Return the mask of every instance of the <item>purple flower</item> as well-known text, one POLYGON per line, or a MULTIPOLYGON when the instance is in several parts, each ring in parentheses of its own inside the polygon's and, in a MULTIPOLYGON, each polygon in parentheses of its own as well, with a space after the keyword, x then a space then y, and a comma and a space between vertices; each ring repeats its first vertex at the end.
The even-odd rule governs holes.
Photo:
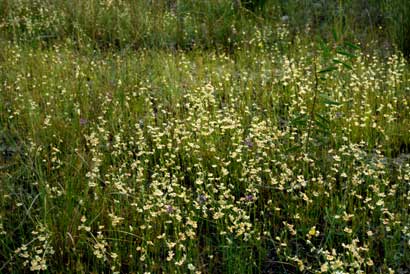
POLYGON ((250 195, 246 195, 245 198, 247 201, 253 201, 254 197, 252 194, 248 194, 250 195))
POLYGON ((171 205, 167 205, 166 208, 166 209, 168 213, 172 213, 174 210, 174 209, 171 205))
POLYGON ((82 126, 88 123, 88 120, 84 118, 80 118, 79 123, 80 121, 80 125, 82 125, 82 126))
POLYGON ((200 204, 204 204, 205 203, 207 199, 205 195, 201 194, 200 194, 198 198, 200 204))
POLYGON ((248 137, 246 140, 245 139, 243 143, 249 147, 247 148, 252 148, 253 147, 253 143, 248 137))

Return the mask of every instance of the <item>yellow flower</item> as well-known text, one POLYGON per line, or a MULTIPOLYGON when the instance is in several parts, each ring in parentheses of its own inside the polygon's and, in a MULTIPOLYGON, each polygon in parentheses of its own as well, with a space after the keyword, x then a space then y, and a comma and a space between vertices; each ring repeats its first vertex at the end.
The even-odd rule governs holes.
POLYGON ((316 234, 316 228, 314 225, 309 231, 308 235, 309 234, 311 236, 315 236, 316 234))

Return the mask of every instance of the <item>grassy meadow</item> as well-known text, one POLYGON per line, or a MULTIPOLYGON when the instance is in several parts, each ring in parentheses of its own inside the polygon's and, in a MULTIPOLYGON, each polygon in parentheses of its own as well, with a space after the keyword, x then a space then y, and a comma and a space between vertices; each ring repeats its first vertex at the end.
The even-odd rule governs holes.
POLYGON ((0 273, 383 273, 410 273, 410 72, 409 59, 410 5, 403 1, 297 1, 270 0, 253 2, 222 0, 203 1, 183 0, 132 1, 128 0, 2 0, 0 4, 0 273))

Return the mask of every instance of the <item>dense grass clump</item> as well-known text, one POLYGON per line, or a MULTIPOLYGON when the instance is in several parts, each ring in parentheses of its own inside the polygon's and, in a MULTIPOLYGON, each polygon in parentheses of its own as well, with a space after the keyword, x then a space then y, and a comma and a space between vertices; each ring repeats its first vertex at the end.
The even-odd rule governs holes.
POLYGON ((368 0, 336 0, 322 1, 304 0, 215 0, 207 1, 185 0, 145 0, 141 1, 115 0, 84 1, 80 0, 67 1, 63 0, 5 0, 0 2, 0 38, 33 46, 50 45, 56 42, 67 42, 73 44, 78 48, 85 46, 91 46, 101 49, 132 49, 155 48, 172 50, 177 49, 191 50, 194 48, 231 50, 243 41, 253 39, 253 27, 257 26, 260 31, 264 30, 265 37, 273 40, 274 36, 267 36, 269 31, 274 31, 278 20, 287 23, 292 39, 301 33, 319 34, 325 38, 332 37, 332 33, 337 32, 344 37, 358 39, 364 46, 383 52, 389 52, 394 43, 407 57, 409 53, 410 9, 410 2, 401 0, 390 1, 368 0), (367 43, 378 37, 379 43, 375 46, 367 43))
MULTIPOLYGON (((410 190, 410 69, 400 45, 389 41, 391 25, 381 16, 379 27, 368 29, 356 35, 355 23, 365 19, 345 8, 363 1, 321 1, 305 9, 298 9, 295 1, 255 1, 255 7, 244 1, 42 1, 8 0, 0 4, 0 273, 52 273, 405 273, 410 267, 410 218, 408 209, 410 190), (331 6, 328 14, 318 4, 331 6)), ((388 8, 369 1, 369 15, 388 8)))

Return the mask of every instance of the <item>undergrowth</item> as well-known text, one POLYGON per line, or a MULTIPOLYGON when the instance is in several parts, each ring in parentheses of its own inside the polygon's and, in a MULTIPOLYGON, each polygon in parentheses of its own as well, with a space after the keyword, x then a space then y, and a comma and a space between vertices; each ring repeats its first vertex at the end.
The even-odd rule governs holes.
MULTIPOLYGON (((363 46, 363 37, 355 36, 354 25, 346 26, 347 12, 337 13, 336 1, 331 18, 320 19, 318 6, 316 16, 297 17, 296 7, 276 1, 248 7, 244 1, 201 1, 196 7, 192 1, 139 1, 135 6, 129 1, 22 1, 1 1, 0 99, 0 272, 21 273, 33 271, 49 273, 393 273, 406 273, 410 267, 410 218, 408 210, 410 187, 410 70, 404 55, 391 43, 387 49, 378 48, 382 42, 370 40, 363 46)), ((366 39, 375 38, 380 28, 368 31, 366 39)))

